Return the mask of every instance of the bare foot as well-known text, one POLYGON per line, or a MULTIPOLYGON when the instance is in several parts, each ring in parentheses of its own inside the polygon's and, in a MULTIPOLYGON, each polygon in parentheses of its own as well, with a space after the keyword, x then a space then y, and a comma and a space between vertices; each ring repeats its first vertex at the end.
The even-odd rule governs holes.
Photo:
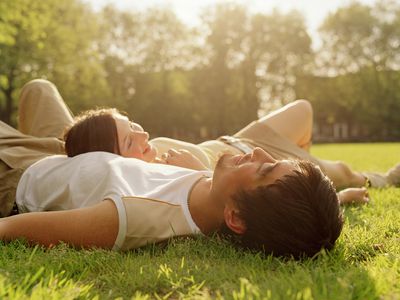
POLYGON ((350 203, 359 204, 364 204, 368 203, 370 199, 369 196, 367 188, 363 187, 361 188, 348 188, 341 191, 337 194, 339 199, 340 204, 352 204, 350 203))

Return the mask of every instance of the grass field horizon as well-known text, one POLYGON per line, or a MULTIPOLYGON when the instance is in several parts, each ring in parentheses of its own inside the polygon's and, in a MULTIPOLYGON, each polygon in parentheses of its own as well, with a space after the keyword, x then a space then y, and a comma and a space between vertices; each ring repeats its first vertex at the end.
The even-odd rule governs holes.
MULTIPOLYGON (((218 238, 200 238, 174 240, 164 247, 152 245, 141 249, 124 253, 101 250, 76 250, 63 245, 50 249, 28 246, 22 240, 1 245, 0 264, 0 299, 201 299, 381 299, 400 299, 400 187, 382 189, 370 189, 371 201, 367 206, 344 206, 345 223, 344 228, 335 248, 330 253, 322 253, 315 258, 300 261, 286 260, 238 251, 218 238)), ((324 159, 347 161, 355 170, 384 171, 400 161, 400 143, 375 143, 371 144, 320 144, 312 146, 312 154, 324 159)))

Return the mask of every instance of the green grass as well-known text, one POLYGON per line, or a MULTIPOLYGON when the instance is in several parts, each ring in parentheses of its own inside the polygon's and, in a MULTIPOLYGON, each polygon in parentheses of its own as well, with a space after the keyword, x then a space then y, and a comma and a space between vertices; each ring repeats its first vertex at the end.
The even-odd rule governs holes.
MULTIPOLYGON (((372 203, 362 207, 350 206, 345 208, 346 221, 343 232, 334 250, 329 253, 323 253, 314 260, 295 261, 278 259, 240 252, 216 238, 212 239, 201 238, 176 240, 165 247, 153 246, 126 253, 119 253, 99 250, 89 251, 78 251, 62 245, 50 250, 39 247, 31 248, 18 241, 0 247, 0 298, 19 299, 114 299, 119 297, 125 299, 309 299, 400 299, 400 188, 390 188, 383 190, 371 190, 372 203)), ((357 170, 369 169, 384 170, 400 160, 400 144, 353 144, 349 145, 314 145, 313 153, 323 158, 348 161, 357 170)))

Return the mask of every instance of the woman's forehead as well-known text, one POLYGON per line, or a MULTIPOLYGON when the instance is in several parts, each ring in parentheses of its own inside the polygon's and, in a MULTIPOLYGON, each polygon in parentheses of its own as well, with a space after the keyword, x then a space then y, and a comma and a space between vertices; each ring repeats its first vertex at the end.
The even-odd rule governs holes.
POLYGON ((115 116, 115 122, 119 138, 122 139, 125 134, 125 133, 129 131, 130 126, 130 122, 128 118, 124 116, 115 116))
POLYGON ((114 118, 119 120, 128 121, 129 123, 129 118, 126 116, 122 115, 118 113, 116 113, 115 115, 114 113, 114 118))

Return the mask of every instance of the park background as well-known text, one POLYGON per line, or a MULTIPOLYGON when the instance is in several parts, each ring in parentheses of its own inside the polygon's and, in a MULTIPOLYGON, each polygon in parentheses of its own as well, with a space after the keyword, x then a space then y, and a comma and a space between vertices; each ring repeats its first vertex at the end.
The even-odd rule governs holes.
POLYGON ((400 134, 400 2, 392 0, 385 0, 367 3, 347 1, 324 17, 318 29, 310 33, 304 14, 299 11, 273 9, 259 13, 238 2, 216 1, 201 10, 195 25, 185 23, 169 5, 126 9, 109 4, 93 5, 97 1, 69 0, 8 0, 0 2, 0 119, 16 127, 19 90, 28 80, 39 77, 48 79, 55 83, 63 97, 74 113, 98 106, 113 106, 125 111, 151 133, 151 137, 168 136, 195 142, 225 134, 233 133, 262 114, 298 98, 305 98, 313 103, 315 114, 314 141, 399 141, 400 134))
MULTIPOLYGON (((183 23, 174 10, 166 6, 126 10, 119 6, 93 6, 95 2, 111 2, 104 0, 0 0, 0 119, 17 127, 18 91, 27 80, 39 77, 54 81, 74 113, 96 106, 115 106, 127 112, 154 136, 163 135, 195 141, 233 132, 258 116, 297 98, 307 98, 314 104, 316 125, 314 141, 400 141, 400 3, 396 1, 373 1, 321 0, 321 4, 343 3, 321 18, 320 30, 310 30, 309 23, 301 12, 288 10, 253 11, 246 4, 258 0, 228 2, 217 1, 204 10, 194 26, 183 23)), ((217 238, 198 238, 174 240, 163 246, 150 245, 146 248, 122 253, 97 249, 77 250, 62 244, 51 249, 28 246, 25 241, 0 242, 0 299, 236 299, 285 299, 400 300, 400 189, 392 187, 383 189, 369 189, 370 202, 363 206, 350 205, 343 208, 345 220, 344 228, 335 248, 328 253, 323 251, 317 257, 298 261, 240 251, 217 238)), ((321 158, 346 161, 356 170, 385 171, 400 161, 399 143, 349 143, 345 144, 319 144, 311 148, 311 154, 321 158)), ((315 2, 287 0, 286 3, 315 2)))

